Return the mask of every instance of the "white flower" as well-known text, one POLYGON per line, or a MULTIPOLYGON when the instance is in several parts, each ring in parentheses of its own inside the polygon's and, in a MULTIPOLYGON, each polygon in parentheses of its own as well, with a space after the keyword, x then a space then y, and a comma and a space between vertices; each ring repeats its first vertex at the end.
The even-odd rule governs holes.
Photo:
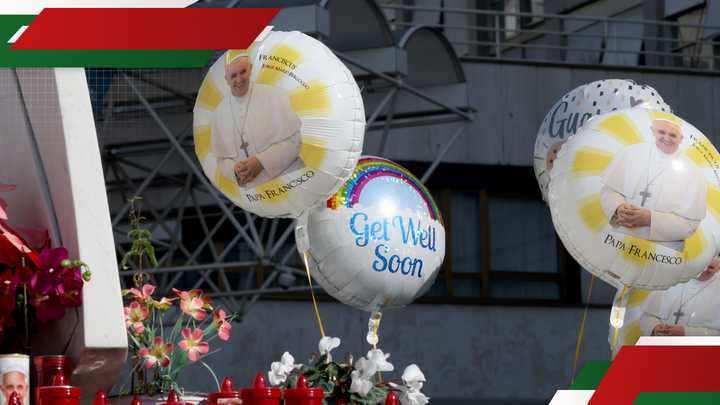
POLYGON ((320 339, 318 346, 320 355, 327 355, 327 362, 333 361, 330 352, 334 349, 340 346, 341 341, 338 337, 333 337, 325 336, 320 339))
POLYGON ((361 396, 367 395, 374 385, 371 379, 377 372, 377 367, 374 362, 364 358, 359 358, 355 364, 355 370, 351 372, 351 383, 350 392, 357 393, 361 396))
POLYGON ((423 387, 423 383, 426 382, 426 378, 420 369, 416 364, 412 364, 406 367, 402 375, 402 379, 405 384, 410 388, 415 389, 419 391, 423 387))
POLYGON ((373 387, 373 383, 368 379, 363 378, 360 372, 356 370, 351 372, 351 386, 349 392, 358 394, 363 397, 367 395, 373 387))
POLYGON ((389 358, 390 354, 385 354, 379 349, 373 349, 368 352, 367 355, 368 360, 374 363, 376 367, 379 372, 388 372, 394 370, 394 366, 386 360, 389 358))
POLYGON ((404 371, 402 377, 405 386, 401 386, 391 383, 389 384, 400 392, 398 399, 401 405, 424 405, 429 402, 429 398, 420 392, 426 379, 424 375, 417 365, 411 363, 404 371))
POLYGON ((429 398, 419 391, 414 390, 412 389, 408 389, 410 390, 404 391, 400 394, 399 399, 401 405, 424 405, 429 402, 429 398))
POLYGON ((279 362, 274 362, 271 364, 271 368, 268 373, 269 380, 271 385, 277 386, 285 382, 289 374, 295 369, 301 367, 301 364, 295 365, 294 362, 294 357, 288 352, 284 352, 279 362))

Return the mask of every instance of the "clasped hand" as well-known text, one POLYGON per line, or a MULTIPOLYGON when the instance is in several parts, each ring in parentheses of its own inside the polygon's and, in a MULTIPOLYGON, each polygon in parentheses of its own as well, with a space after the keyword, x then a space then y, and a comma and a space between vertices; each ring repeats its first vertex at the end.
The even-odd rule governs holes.
POLYGON ((248 183, 254 180, 260 173, 263 169, 263 167, 259 160, 255 156, 251 156, 251 157, 245 160, 237 162, 234 166, 234 171, 238 185, 243 186, 248 183))
POLYGON ((648 209, 635 206, 624 202, 623 204, 619 205, 615 213, 614 220, 618 225, 631 228, 650 226, 651 220, 651 211, 648 209))
POLYGON ((658 324, 653 330, 652 333, 653 336, 684 336, 685 334, 684 327, 679 325, 658 324))

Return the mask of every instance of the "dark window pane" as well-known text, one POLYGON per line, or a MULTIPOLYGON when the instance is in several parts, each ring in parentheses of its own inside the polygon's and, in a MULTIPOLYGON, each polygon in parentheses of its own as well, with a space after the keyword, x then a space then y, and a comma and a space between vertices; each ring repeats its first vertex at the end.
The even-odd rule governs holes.
POLYGON ((556 239, 554 229, 548 208, 541 201, 505 198, 489 198, 491 260, 492 271, 515 271, 557 273, 557 258, 556 239))

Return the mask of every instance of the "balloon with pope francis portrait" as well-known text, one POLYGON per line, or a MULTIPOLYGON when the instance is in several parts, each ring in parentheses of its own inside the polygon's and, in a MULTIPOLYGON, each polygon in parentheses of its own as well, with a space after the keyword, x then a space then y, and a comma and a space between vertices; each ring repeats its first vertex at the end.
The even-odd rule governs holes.
POLYGON ((228 50, 210 68, 199 90, 193 114, 195 152, 205 174, 214 186, 235 204, 259 216, 294 218, 313 205, 324 201, 340 187, 351 173, 361 153, 365 126, 364 106, 358 86, 348 68, 320 41, 299 32, 271 31, 262 35, 248 50, 228 50))
POLYGON ((639 107, 658 110, 664 112, 672 112, 671 108, 667 105, 656 89, 644 84, 638 84, 631 80, 615 79, 606 79, 592 82, 578 86, 561 97, 550 109, 545 116, 536 137, 533 162, 536 178, 544 200, 547 201, 547 190, 553 165, 559 151, 568 138, 578 133, 584 125, 598 115, 627 108, 639 107))
POLYGON ((551 176, 548 198, 554 224, 562 241, 574 258, 591 273, 619 289, 628 287, 648 289, 665 289, 694 277, 702 272, 715 255, 720 238, 718 223, 720 216, 720 156, 706 136, 688 122, 670 113, 642 108, 632 108, 601 115, 588 122, 578 134, 567 141, 558 154, 551 176))

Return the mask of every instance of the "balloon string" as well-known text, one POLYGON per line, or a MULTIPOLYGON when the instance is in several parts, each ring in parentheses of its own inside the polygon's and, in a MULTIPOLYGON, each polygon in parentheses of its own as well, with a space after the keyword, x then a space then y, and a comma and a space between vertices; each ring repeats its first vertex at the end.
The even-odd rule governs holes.
MULTIPOLYGON (((614 329, 611 347, 613 351, 616 349, 619 332, 620 327, 614 327, 614 329)), ((617 300, 612 307, 616 307, 618 303, 622 303, 627 290, 627 286, 623 286, 620 292, 619 296, 617 300)), ((616 320, 615 325, 618 325, 619 320, 620 316, 620 311, 618 310, 615 315, 616 315, 616 320)))
POLYGON ((374 324, 373 331, 373 349, 376 350, 377 348, 377 344, 379 340, 377 332, 378 332, 379 327, 382 316, 382 312, 377 311, 372 314, 372 318, 376 318, 377 320, 378 321, 374 324))
POLYGON ((325 337, 324 328, 319 309, 316 297, 314 293, 312 282, 307 256, 307 252, 303 252, 303 256, 306 272, 308 279, 314 309, 318 326, 320 331, 321 337, 325 337))
POLYGON ((580 350, 584 334, 585 325, 589 309, 590 302, 595 279, 595 275, 592 275, 590 282, 586 299, 586 303, 582 319, 580 325, 577 339, 576 344, 574 357, 572 371, 571 384, 573 384, 575 380, 575 376, 578 362, 580 354, 580 350))

